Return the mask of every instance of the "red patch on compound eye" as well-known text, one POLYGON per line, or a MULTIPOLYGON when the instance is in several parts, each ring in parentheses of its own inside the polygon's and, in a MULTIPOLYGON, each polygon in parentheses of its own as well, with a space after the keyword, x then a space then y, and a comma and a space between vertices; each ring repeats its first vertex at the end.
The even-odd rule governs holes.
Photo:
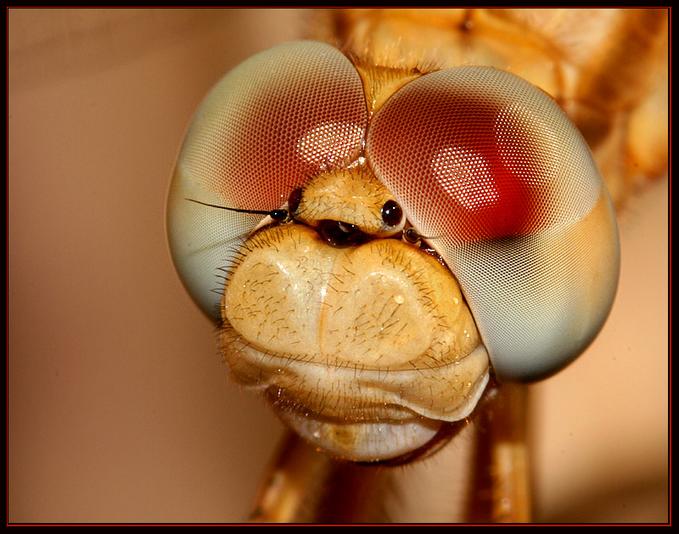
POLYGON ((545 166, 544 153, 539 150, 534 128, 526 126, 532 119, 530 110, 522 103, 510 103, 493 97, 498 88, 490 88, 487 94, 477 94, 460 85, 449 87, 443 70, 440 76, 430 75, 413 82, 394 95, 376 115, 369 129, 367 152, 375 171, 414 217, 425 234, 435 236, 442 234, 463 242, 528 235, 545 226, 544 209, 549 197, 549 173, 545 166))
POLYGON ((188 173, 222 198, 229 207, 268 210, 278 208, 287 200, 289 193, 323 170, 347 164, 359 156, 363 146, 368 117, 361 78, 351 62, 338 50, 326 44, 314 42, 286 43, 254 56, 237 67, 220 82, 206 99, 192 126, 181 158, 188 173))
MULTIPOLYGON (((273 84, 269 82, 250 98, 250 105, 243 117, 243 126, 233 131, 231 140, 234 155, 231 163, 241 179, 234 183, 245 182, 252 187, 239 203, 248 206, 257 205, 269 209, 279 207, 293 189, 304 185, 307 180, 324 170, 348 164, 360 154, 367 124, 367 112, 362 99, 362 88, 357 75, 347 68, 347 72, 334 72, 328 68, 328 72, 311 70, 293 84, 273 84)), ((309 64, 312 58, 305 58, 309 64)))
POLYGON ((446 136, 446 142, 434 149, 430 159, 431 195, 442 206, 447 206, 448 216, 456 222, 457 235, 466 240, 489 239, 521 235, 531 232, 534 225, 531 217, 536 194, 517 172, 502 156, 500 143, 497 137, 495 125, 497 114, 470 102, 466 107, 467 112, 474 117, 463 133, 454 130, 446 136))

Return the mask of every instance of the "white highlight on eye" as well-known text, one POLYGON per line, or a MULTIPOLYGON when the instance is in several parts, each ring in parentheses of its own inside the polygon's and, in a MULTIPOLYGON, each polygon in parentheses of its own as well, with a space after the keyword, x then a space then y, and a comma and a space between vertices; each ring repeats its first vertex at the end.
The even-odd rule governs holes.
POLYGON ((455 146, 440 148, 431 160, 431 168, 439 184, 464 207, 471 210, 492 205, 497 202, 500 196, 493 179, 489 165, 484 157, 465 147, 455 146))
POLYGON ((364 136, 364 128, 357 124, 348 122, 327 122, 319 124, 311 129, 298 140, 296 150, 298 156, 306 162, 317 165, 335 163, 352 155, 351 153, 361 142, 364 136))

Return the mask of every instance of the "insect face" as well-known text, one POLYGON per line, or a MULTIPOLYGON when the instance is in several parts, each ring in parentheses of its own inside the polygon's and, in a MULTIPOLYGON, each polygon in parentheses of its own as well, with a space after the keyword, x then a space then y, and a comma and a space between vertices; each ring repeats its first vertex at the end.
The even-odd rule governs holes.
POLYGON ((221 348, 236 380, 264 393, 284 420, 310 441, 334 455, 354 460, 378 460, 402 455, 427 443, 443 424, 467 417, 481 397, 492 371, 499 380, 531 381, 553 374, 578 356, 598 332, 610 309, 617 282, 619 257, 616 225, 608 196, 582 136, 548 95, 513 74, 487 67, 465 67, 392 78, 395 93, 373 98, 379 80, 365 83, 368 70, 359 71, 340 51, 322 43, 304 42, 283 45, 250 58, 218 83, 196 114, 181 152, 170 193, 168 226, 174 259, 187 286, 201 306, 221 325, 221 348), (270 217, 240 211, 212 209, 186 199, 264 212, 270 217), (229 276, 214 295, 215 271, 222 268, 229 276))

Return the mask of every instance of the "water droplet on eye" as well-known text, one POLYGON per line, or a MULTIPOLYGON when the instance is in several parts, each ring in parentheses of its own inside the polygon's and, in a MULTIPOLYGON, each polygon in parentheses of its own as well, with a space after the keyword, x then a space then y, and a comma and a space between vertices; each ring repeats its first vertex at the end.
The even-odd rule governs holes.
POLYGON ((398 305, 403 304, 405 300, 403 296, 399 294, 399 295, 394 296, 394 300, 398 305))

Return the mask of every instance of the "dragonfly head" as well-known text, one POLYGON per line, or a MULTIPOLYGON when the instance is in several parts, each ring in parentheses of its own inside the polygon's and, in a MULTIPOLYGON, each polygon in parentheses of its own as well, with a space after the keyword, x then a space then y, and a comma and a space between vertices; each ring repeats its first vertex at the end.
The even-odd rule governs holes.
POLYGON ((532 381, 550 376, 578 357, 598 333, 610 309, 617 284, 619 257, 616 223, 608 196, 585 141, 550 96, 520 78, 493 68, 467 66, 419 75, 395 84, 393 94, 371 107, 360 72, 339 50, 320 42, 288 43, 250 58, 224 77, 208 95, 193 119, 178 159, 168 201, 168 230, 174 261, 187 288, 204 311, 219 325, 222 351, 236 381, 263 393, 283 420, 314 445, 338 457, 360 461, 384 460, 407 454, 430 443, 446 424, 462 421, 471 414, 493 375, 499 381, 532 381), (233 207, 222 211, 203 204, 233 207))

